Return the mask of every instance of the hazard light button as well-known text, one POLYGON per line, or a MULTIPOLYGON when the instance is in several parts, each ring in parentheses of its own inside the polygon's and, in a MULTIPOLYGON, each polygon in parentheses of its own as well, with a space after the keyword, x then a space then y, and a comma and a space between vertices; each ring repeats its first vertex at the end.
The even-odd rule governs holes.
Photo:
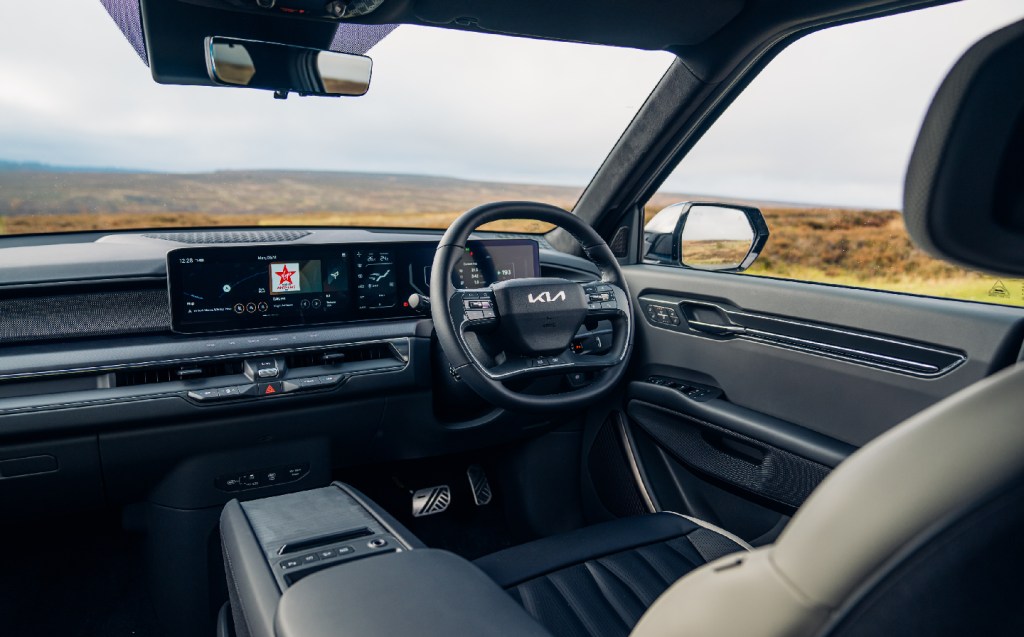
POLYGON ((277 381, 276 382, 264 383, 260 383, 258 386, 258 395, 261 396, 284 394, 284 387, 283 382, 277 381))

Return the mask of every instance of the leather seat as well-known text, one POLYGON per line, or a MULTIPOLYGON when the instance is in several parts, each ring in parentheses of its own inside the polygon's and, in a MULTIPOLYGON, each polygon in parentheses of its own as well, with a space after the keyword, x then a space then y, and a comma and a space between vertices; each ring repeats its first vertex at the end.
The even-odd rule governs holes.
POLYGON ((684 575, 708 562, 729 554, 748 550, 749 546, 740 539, 710 525, 674 513, 660 513, 607 522, 512 548, 478 559, 475 563, 556 636, 615 637, 628 635, 650 605, 673 583, 684 575))

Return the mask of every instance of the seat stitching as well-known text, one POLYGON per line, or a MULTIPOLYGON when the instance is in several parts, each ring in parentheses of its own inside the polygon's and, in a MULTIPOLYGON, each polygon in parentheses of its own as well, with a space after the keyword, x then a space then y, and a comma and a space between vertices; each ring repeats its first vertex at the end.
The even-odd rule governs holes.
POLYGON ((540 617, 537 606, 535 602, 534 597, 530 590, 525 586, 520 586, 513 589, 519 593, 519 601, 530 614, 535 617, 540 617))
MULTIPOLYGON (((635 558, 642 568, 647 570, 654 575, 656 579, 661 581, 666 587, 670 582, 665 579, 659 571, 655 568, 637 551, 633 551, 630 555, 635 555, 635 558)), ((649 605, 653 603, 654 598, 644 604, 649 605)))
POLYGON ((612 588, 600 573, 600 569, 604 566, 593 562, 585 562, 583 565, 587 572, 592 577, 611 607, 622 622, 626 634, 631 630, 634 623, 627 611, 622 606, 620 595, 613 592, 612 588))
POLYGON ((624 587, 631 592, 640 604, 646 608, 654 601, 646 602, 640 592, 636 590, 623 573, 618 572, 618 567, 613 564, 607 563, 603 559, 597 562, 623 583, 624 587))
POLYGON ((599 635, 600 633, 594 633, 586 620, 586 616, 578 611, 574 602, 562 589, 552 576, 547 578, 543 581, 551 586, 555 590, 565 603, 568 608, 572 613, 572 616, 588 635, 599 635))
MULTIPOLYGON (((686 561, 691 564, 691 570, 698 568, 708 562, 697 563, 681 549, 675 545, 671 543, 666 543, 666 546, 682 557, 686 561)), ((695 551, 697 547, 693 547, 695 551)), ((691 541, 690 546, 693 546, 691 541)), ((686 541, 689 542, 688 538, 686 541)))
MULTIPOLYGON (((662 567, 663 565, 658 561, 653 560, 643 549, 638 549, 636 552, 640 558, 644 560, 664 581, 667 584, 671 584, 682 575, 674 575, 671 573, 666 573, 662 567)), ((651 547, 644 547, 645 549, 651 547)))

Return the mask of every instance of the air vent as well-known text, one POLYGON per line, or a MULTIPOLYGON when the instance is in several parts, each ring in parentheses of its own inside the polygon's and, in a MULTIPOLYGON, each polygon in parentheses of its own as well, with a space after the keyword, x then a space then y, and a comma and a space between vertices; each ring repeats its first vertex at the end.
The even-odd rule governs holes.
POLYGON ((360 345, 338 348, 323 349, 293 353, 286 356, 286 364, 289 369, 320 366, 354 362, 396 358, 392 349, 387 343, 368 343, 360 345))
POLYGON ((115 372, 115 386, 123 387, 206 378, 221 376, 237 375, 243 373, 243 362, 239 360, 196 364, 179 364, 167 366, 130 369, 115 372))
POLYGON ((215 232, 177 232, 142 235, 148 238, 197 245, 249 243, 266 243, 289 242, 297 240, 310 235, 311 231, 295 230, 276 230, 272 231, 237 231, 215 232))

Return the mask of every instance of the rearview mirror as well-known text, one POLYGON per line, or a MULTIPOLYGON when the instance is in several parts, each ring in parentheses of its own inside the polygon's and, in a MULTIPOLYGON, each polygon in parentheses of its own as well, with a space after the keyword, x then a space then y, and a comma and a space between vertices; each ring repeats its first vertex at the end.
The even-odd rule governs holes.
POLYGON ((211 80, 221 85, 273 90, 279 95, 296 92, 302 95, 333 96, 360 96, 368 91, 373 63, 369 57, 282 44, 214 36, 205 39, 207 69, 211 80))
POLYGON ((696 269, 739 272, 748 268, 758 257, 769 237, 769 230, 761 212, 756 208, 729 204, 684 202, 671 205, 659 212, 646 226, 644 232, 644 262, 680 265, 696 269))

